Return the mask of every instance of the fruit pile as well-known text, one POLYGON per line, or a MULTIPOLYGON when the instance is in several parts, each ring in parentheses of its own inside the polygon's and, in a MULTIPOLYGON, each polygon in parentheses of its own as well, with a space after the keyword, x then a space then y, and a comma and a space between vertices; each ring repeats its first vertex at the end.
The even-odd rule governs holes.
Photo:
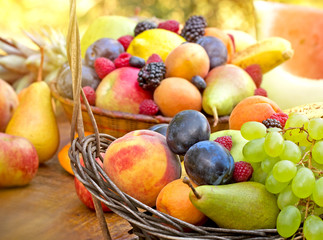
MULTIPOLYGON (((90 25, 81 42, 88 42, 83 47, 82 87, 89 103, 103 109, 137 114, 156 115, 160 114, 171 118, 181 111, 190 109, 202 112, 206 115, 214 116, 214 126, 218 123, 218 116, 229 115, 235 106, 244 98, 255 95, 267 96, 266 91, 261 88, 262 75, 290 58, 293 54, 290 43, 284 39, 275 37, 266 39, 260 42, 252 41, 243 47, 237 41, 232 33, 228 33, 215 27, 208 27, 204 17, 193 15, 182 25, 174 20, 159 21, 148 19, 136 23, 133 27, 133 32, 120 36, 116 39, 107 36, 98 38, 90 42, 86 40, 93 29, 90 25)), ((57 79, 57 90, 61 96, 72 99, 72 82, 69 66, 62 67, 57 79)))

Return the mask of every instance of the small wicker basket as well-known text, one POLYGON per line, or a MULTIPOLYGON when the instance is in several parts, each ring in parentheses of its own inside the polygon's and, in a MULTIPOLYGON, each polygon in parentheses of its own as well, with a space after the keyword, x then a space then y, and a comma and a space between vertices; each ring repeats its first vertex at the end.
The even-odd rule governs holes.
MULTIPOLYGON (((84 99, 85 97, 80 85, 81 61, 80 47, 76 14, 75 0, 71 0, 69 31, 67 38, 68 45, 67 50, 72 73, 74 96, 74 102, 60 97, 56 93, 55 88, 52 88, 53 94, 63 105, 66 111, 71 114, 71 139, 72 143, 68 153, 73 171, 75 175, 84 185, 89 190, 93 197, 96 212, 102 231, 103 239, 111 239, 108 226, 103 213, 100 201, 107 205, 111 210, 129 222, 133 228, 131 232, 140 238, 138 239, 171 239, 175 240, 226 239, 255 239, 259 240, 270 239, 281 239, 276 229, 242 230, 219 228, 213 224, 201 226, 196 226, 180 220, 148 206, 121 191, 110 179, 96 160, 97 156, 103 162, 100 152, 105 152, 108 147, 119 135, 118 130, 109 131, 116 135, 104 133, 107 128, 102 128, 98 127, 97 123, 101 124, 102 118, 109 118, 109 120, 103 121, 104 125, 113 128, 112 124, 121 125, 124 132, 130 130, 129 126, 131 120, 136 128, 146 128, 152 124, 163 122, 167 122, 171 119, 162 118, 151 121, 137 121, 145 119, 144 116, 134 116, 119 113, 100 110, 98 108, 92 107, 87 102, 81 106, 79 97, 81 93, 84 99), (84 137, 84 127, 89 130, 87 122, 84 126, 82 117, 91 124, 94 134, 84 137), (74 134, 76 128, 79 136, 74 140, 74 134), (129 120, 124 122, 120 123, 120 118, 129 120), (144 122, 148 125, 137 125, 139 122, 144 122), (81 155, 84 163, 83 167, 80 161, 81 155), (117 119, 117 123, 113 123, 113 118, 117 119)), ((299 238, 301 229, 296 236, 299 238)))

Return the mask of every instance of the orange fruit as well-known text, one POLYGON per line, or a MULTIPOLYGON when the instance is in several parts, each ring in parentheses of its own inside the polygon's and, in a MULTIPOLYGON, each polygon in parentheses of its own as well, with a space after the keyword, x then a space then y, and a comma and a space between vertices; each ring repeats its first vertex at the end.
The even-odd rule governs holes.
MULTIPOLYGON (((68 151, 71 145, 71 144, 69 141, 58 153, 58 160, 60 164, 63 168, 66 171, 72 175, 74 175, 70 162, 70 159, 68 155, 68 151)), ((85 131, 84 134, 86 136, 93 134, 94 133, 85 131)), ((79 137, 78 136, 78 134, 75 134, 75 138, 79 137)))

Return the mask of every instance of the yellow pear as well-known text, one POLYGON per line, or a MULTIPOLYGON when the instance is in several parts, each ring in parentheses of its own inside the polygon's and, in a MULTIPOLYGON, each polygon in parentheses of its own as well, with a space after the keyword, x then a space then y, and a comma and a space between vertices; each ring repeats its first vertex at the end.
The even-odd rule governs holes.
POLYGON ((22 99, 9 122, 5 132, 8 134, 24 137, 28 139, 35 147, 37 151, 40 163, 47 161, 56 153, 59 145, 59 131, 51 100, 51 95, 49 87, 44 81, 39 81, 31 84, 26 90, 22 99))

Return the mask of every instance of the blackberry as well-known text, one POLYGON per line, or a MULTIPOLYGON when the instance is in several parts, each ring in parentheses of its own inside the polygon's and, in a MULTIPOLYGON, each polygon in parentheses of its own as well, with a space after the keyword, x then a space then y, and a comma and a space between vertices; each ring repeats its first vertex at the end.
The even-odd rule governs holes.
POLYGON ((134 30, 134 35, 136 36, 144 31, 149 29, 153 29, 157 28, 157 24, 153 23, 155 22, 145 21, 144 21, 137 23, 137 24, 134 30))
POLYGON ((280 121, 279 121, 276 119, 267 118, 267 119, 262 121, 262 122, 266 127, 267 128, 274 128, 274 127, 278 128, 282 128, 280 121))
POLYGON ((162 62, 152 62, 146 65, 139 71, 137 81, 138 79, 139 84, 143 89, 148 90, 154 90, 158 87, 160 83, 165 77, 166 71, 166 67, 164 63, 162 62))
POLYGON ((204 36, 205 32, 205 28, 207 25, 205 18, 203 16, 199 16, 193 15, 195 16, 191 16, 185 23, 183 28, 181 32, 181 36, 185 38, 188 42, 196 42, 200 37, 204 36))

